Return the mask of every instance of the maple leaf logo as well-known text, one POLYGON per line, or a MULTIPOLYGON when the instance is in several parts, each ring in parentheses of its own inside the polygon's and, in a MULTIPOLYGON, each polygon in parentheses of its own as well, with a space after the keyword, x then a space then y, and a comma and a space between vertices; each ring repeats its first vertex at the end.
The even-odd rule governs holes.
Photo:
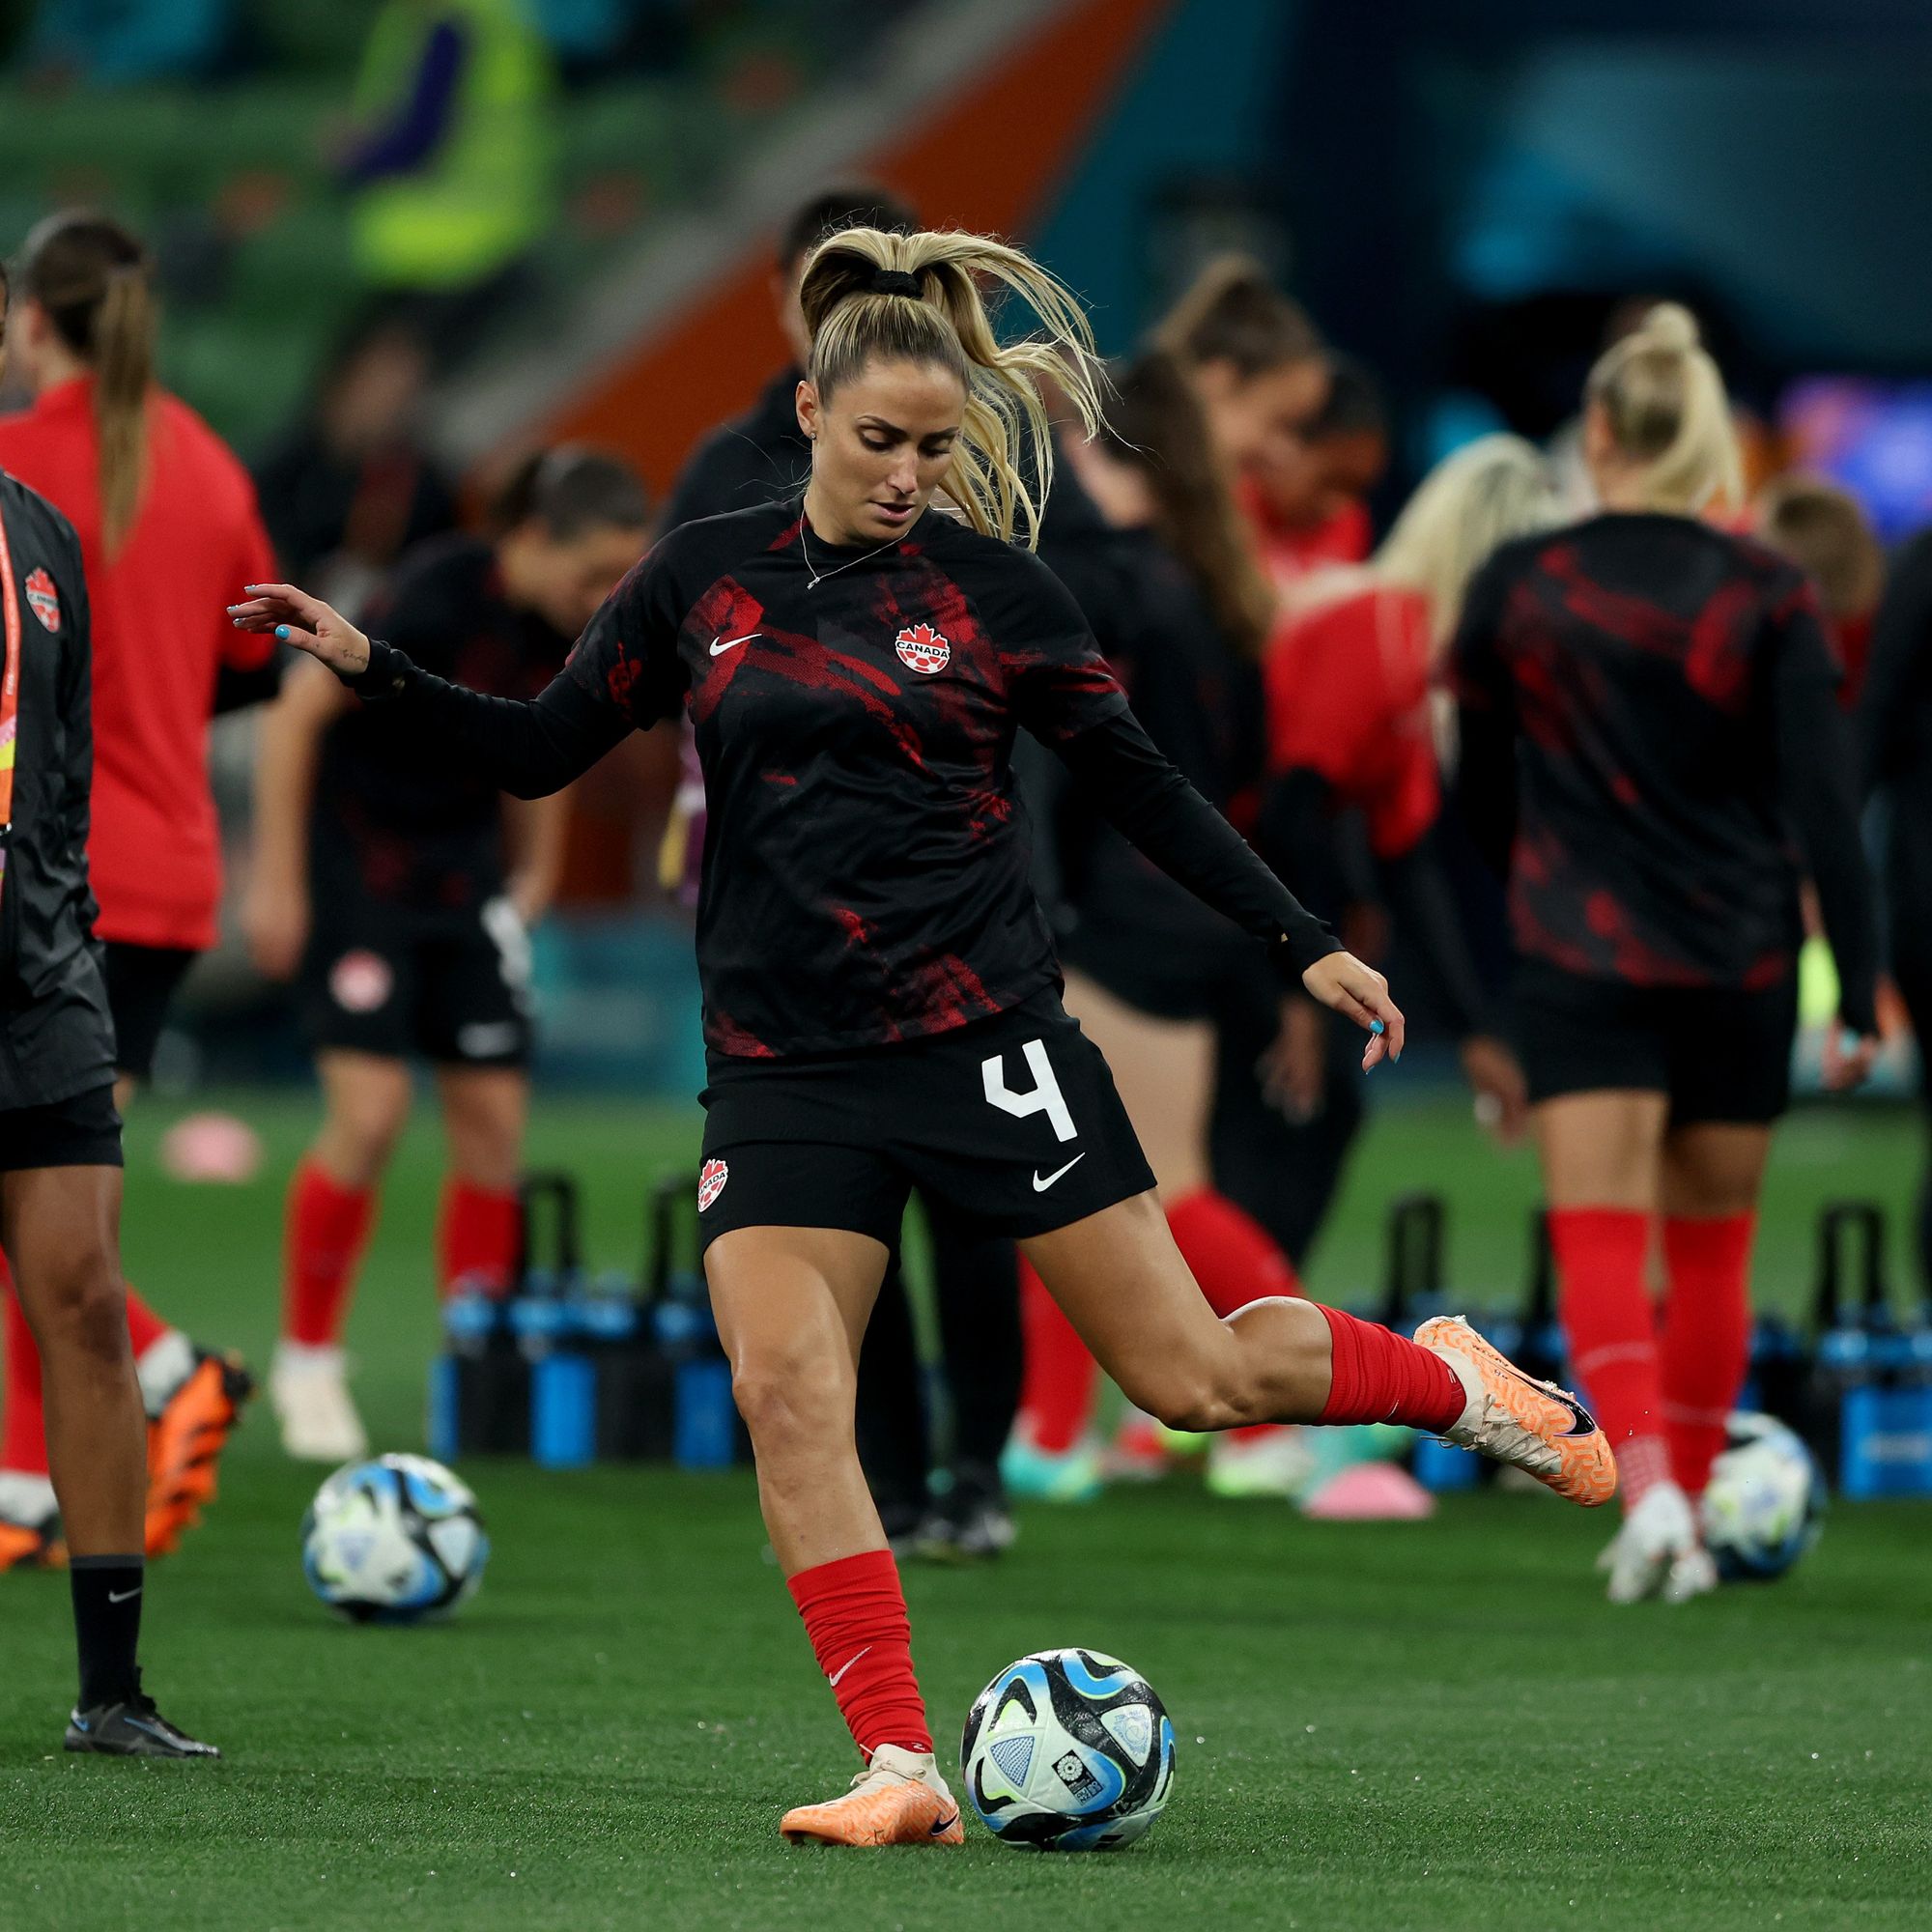
POLYGON ((913 670, 925 674, 936 674, 950 661, 951 647, 947 639, 928 624, 922 622, 898 633, 895 643, 898 656, 913 670))

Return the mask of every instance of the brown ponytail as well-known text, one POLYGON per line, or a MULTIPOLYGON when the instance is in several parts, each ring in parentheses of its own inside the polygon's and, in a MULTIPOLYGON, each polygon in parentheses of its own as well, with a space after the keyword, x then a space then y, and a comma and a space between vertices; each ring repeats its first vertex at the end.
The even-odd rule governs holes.
POLYGON ((137 239, 122 225, 104 216, 64 213, 41 223, 28 238, 20 264, 22 295, 42 304, 65 347, 92 370, 104 550, 110 557, 121 548, 137 515, 146 473, 149 395, 154 384, 156 315, 148 255, 137 239))
POLYGON ((1165 351, 1154 349, 1116 372, 1115 394, 1096 440, 1118 461, 1133 466, 1145 478, 1155 506, 1155 528, 1192 578, 1221 630, 1245 657, 1258 657, 1272 623, 1277 599, 1261 568, 1223 466, 1218 462, 1200 404, 1177 358, 1165 351))
POLYGON ((1155 332, 1154 343, 1191 370, 1218 362, 1228 363, 1243 383, 1284 366, 1321 358, 1325 353, 1319 331, 1301 305, 1276 288, 1261 265, 1250 257, 1231 253, 1208 263, 1155 332))

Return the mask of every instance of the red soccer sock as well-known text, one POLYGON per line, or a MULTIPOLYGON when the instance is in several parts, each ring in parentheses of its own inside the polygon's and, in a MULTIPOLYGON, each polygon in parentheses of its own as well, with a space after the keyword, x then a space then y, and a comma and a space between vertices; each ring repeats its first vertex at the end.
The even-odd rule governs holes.
MULTIPOLYGON (((1166 1208, 1166 1218, 1177 1246, 1210 1306, 1223 1319, 1258 1298, 1298 1295, 1299 1284, 1290 1260, 1264 1229, 1235 1203, 1209 1186, 1189 1193, 1166 1208)), ((1229 1431, 1234 1439, 1253 1439, 1270 1433, 1276 1424, 1229 1431)))
POLYGON ((3 1282, 5 1367, 4 1427, 0 1427, 0 1469, 44 1477, 50 1472, 45 1445, 41 1363, 38 1348, 4 1265, 0 1263, 0 1278, 3 1282))
POLYGON ((375 1203, 374 1190, 345 1187, 329 1177, 312 1157, 303 1157, 292 1179, 286 1209, 283 1339, 307 1347, 332 1347, 339 1339, 354 1278, 368 1237, 375 1203))
POLYGON ((1748 1266, 1755 1227, 1754 1211, 1715 1219, 1665 1218, 1662 1231, 1667 1281, 1660 1345, 1662 1411, 1672 1475, 1689 1495, 1699 1495, 1707 1486, 1712 1463, 1724 1447, 1728 1421, 1747 1374, 1750 1329, 1748 1266))
POLYGON ((1321 1424, 1394 1423, 1439 1435, 1462 1416, 1469 1399, 1462 1382, 1444 1358, 1385 1327, 1316 1302, 1330 1327, 1332 1375, 1330 1392, 1318 1420, 1321 1424))
POLYGON ((909 1622, 895 1562, 889 1549, 865 1552, 810 1568, 790 1577, 788 1585, 814 1651, 861 1753, 867 1757, 888 1744, 913 1752, 930 1752, 933 1747, 911 1657, 909 1622))
POLYGON ((522 1236, 522 1208, 518 1192, 486 1190, 451 1174, 443 1184, 437 1235, 440 1293, 445 1297, 461 1283, 471 1291, 498 1298, 507 1292, 517 1264, 522 1236))
POLYGON ((1028 1263, 1022 1258, 1019 1263, 1024 1348, 1023 1380, 1019 1406, 1032 1445, 1044 1454, 1062 1455, 1074 1447, 1090 1422, 1094 1403, 1098 1365, 1028 1263))
POLYGON ((1647 1213, 1618 1208, 1551 1208, 1547 1219, 1560 1284, 1559 1310, 1573 1368, 1617 1458, 1620 1496, 1627 1511, 1650 1489, 1671 1475, 1663 1434, 1655 1317, 1644 1280, 1653 1225, 1647 1213))

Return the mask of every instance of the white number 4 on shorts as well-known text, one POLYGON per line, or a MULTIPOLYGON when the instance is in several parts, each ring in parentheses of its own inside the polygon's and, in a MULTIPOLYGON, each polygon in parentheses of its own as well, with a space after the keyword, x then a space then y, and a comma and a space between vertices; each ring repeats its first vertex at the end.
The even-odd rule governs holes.
POLYGON ((1045 1111, 1059 1140, 1063 1143, 1077 1139, 1077 1132, 1051 1065, 1042 1039, 1037 1038, 1027 1042, 1020 1048, 1036 1085, 1026 1093, 1014 1093, 1006 1083, 1003 1053, 987 1057, 982 1063, 982 1077, 986 1100, 1003 1112, 1020 1119, 1045 1111))

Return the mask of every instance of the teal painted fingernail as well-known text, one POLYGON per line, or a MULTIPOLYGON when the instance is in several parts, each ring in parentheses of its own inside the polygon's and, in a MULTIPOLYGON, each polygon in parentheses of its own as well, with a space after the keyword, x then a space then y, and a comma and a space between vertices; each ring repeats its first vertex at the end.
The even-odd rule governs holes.
POLYGON ((1384 1022, 1379 1019, 1376 1019, 1372 1021, 1370 1030, 1373 1035, 1382 1035, 1386 1031, 1384 1022))
POLYGON ((287 640, 290 636, 290 628, 285 624, 276 626, 274 635, 278 639, 287 640))

